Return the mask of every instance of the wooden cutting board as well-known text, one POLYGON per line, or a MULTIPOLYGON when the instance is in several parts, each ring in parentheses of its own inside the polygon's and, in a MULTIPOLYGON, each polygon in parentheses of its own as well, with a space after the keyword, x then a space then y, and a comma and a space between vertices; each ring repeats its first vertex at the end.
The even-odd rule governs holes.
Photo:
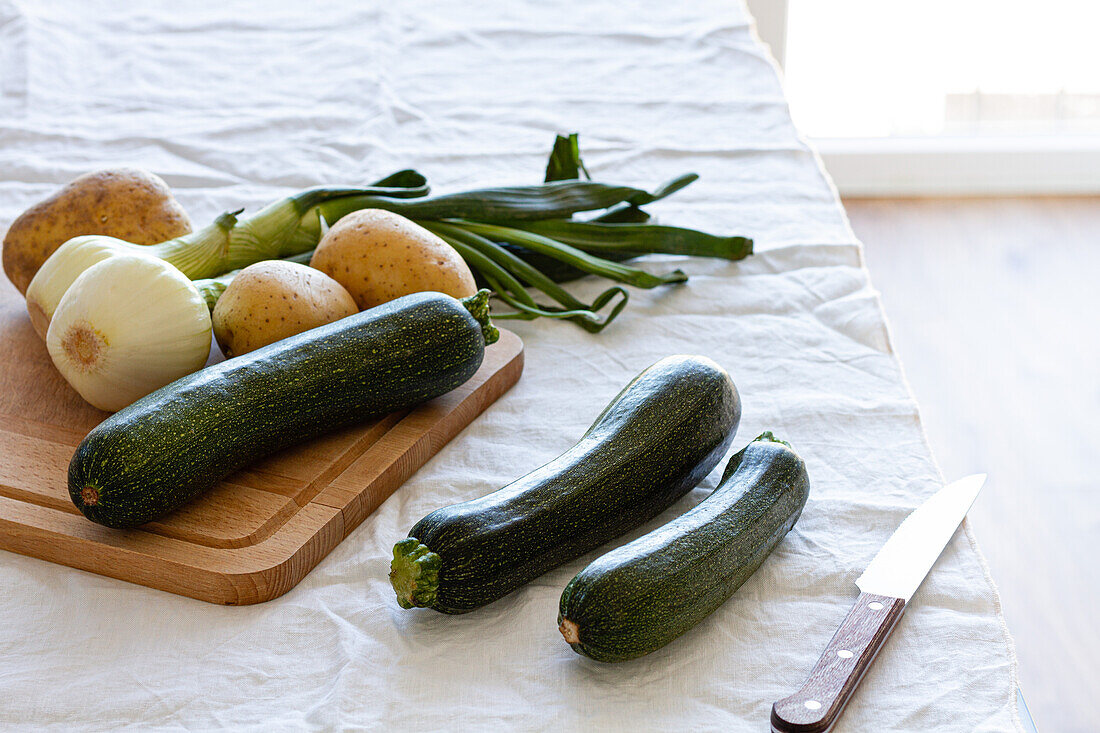
POLYGON ((523 369, 523 345, 517 336, 502 329, 500 340, 487 349, 484 363, 472 379, 454 391, 421 406, 275 454, 224 481, 212 490, 164 519, 133 530, 120 531, 99 526, 85 519, 68 499, 67 468, 74 450, 85 434, 108 415, 86 404, 54 369, 44 344, 32 330, 21 295, 6 281, 0 284, 0 548, 80 569, 215 603, 236 605, 263 602, 287 592, 424 463, 517 381, 523 369))

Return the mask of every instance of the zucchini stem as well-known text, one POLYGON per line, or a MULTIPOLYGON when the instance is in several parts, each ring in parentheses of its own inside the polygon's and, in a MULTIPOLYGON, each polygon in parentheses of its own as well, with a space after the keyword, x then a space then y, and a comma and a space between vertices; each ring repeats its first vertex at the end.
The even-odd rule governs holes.
POLYGON ((486 345, 494 343, 499 339, 499 331, 492 323, 489 312, 489 302, 491 291, 483 288, 473 295, 459 300, 462 303, 481 326, 484 339, 486 345))
POLYGON ((791 447, 790 443, 777 437, 770 431, 766 431, 753 440, 753 442, 771 442, 781 444, 789 448, 791 447))
POLYGON ((787 442, 777 437, 770 431, 765 431, 743 448, 732 456, 723 472, 722 476, 719 483, 723 483, 731 476, 735 473, 740 466, 748 447, 753 443, 760 442, 767 442, 780 444, 791 450, 791 445, 787 442))
POLYGON ((438 554, 432 552, 416 538, 409 537, 395 544, 389 577, 396 594, 399 605, 403 608, 410 609, 416 607, 431 607, 436 601, 439 571, 441 567, 441 559, 438 554))

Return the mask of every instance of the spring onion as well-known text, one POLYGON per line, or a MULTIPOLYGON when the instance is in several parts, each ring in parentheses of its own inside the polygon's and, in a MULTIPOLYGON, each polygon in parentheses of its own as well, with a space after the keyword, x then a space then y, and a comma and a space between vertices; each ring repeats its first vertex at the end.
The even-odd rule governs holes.
POLYGON ((489 240, 455 225, 441 222, 424 222, 425 226, 451 244, 493 291, 494 296, 513 308, 516 312, 494 313, 494 318, 501 319, 517 318, 530 320, 538 316, 567 319, 577 323, 590 332, 598 332, 608 325, 624 308, 629 298, 627 291, 620 287, 613 287, 603 292, 590 304, 583 303, 558 285, 533 266, 489 240), (558 302, 559 306, 538 305, 520 283, 520 279, 550 296, 558 302), (611 310, 603 316, 598 312, 610 304, 611 310))
POLYGON ((604 291, 591 303, 583 303, 558 284, 587 275, 596 275, 632 286, 648 288, 685 281, 687 277, 680 269, 658 276, 622 263, 648 253, 658 253, 713 257, 731 260, 741 259, 752 253, 752 240, 738 236, 724 237, 689 229, 652 224, 650 215, 640 207, 671 195, 698 179, 691 173, 675 177, 649 193, 637 189, 614 202, 601 185, 580 178, 591 178, 581 159, 577 134, 556 139, 546 170, 544 193, 567 190, 589 192, 592 208, 557 207, 546 201, 527 200, 517 214, 468 210, 458 215, 438 204, 464 195, 401 203, 403 214, 433 219, 419 223, 444 238, 463 255, 479 280, 493 290, 495 298, 514 310, 494 313, 494 318, 565 318, 592 332, 602 330, 623 310, 630 296, 621 286, 604 291), (551 298, 557 305, 539 304, 526 288, 540 291, 551 298), (597 212, 584 220, 572 218, 577 214, 597 212))

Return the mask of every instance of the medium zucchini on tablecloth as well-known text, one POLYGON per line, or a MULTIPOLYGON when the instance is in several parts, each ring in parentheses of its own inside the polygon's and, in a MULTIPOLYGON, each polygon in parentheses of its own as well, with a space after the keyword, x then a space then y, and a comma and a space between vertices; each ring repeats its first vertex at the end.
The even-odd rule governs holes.
POLYGON ((429 607, 445 613, 463 613, 497 600, 538 576, 634 528, 660 513, 704 478, 723 456, 734 436, 741 414, 739 395, 727 372, 708 358, 696 356, 674 356, 660 360, 637 376, 606 408, 577 444, 549 463, 489 495, 434 511, 415 525, 406 538, 395 545, 390 577, 401 607, 429 607))
POLYGON ((645 655, 675 640, 724 603, 758 568, 797 521, 808 496, 809 482, 804 461, 786 444, 767 431, 731 458, 717 489, 695 508, 656 530, 610 552, 585 567, 566 587, 560 600, 559 630, 575 651, 600 661, 622 661, 645 655))

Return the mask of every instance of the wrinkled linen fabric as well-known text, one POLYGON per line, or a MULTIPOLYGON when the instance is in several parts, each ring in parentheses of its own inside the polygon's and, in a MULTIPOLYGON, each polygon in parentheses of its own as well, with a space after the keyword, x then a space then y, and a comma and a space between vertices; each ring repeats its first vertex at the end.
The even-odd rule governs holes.
MULTIPOLYGON (((579 130, 589 169, 601 180, 650 186, 686 170, 701 173, 700 182, 651 209, 665 222, 754 236, 758 254, 740 263, 677 257, 649 257, 644 266, 655 271, 681 267, 692 277, 687 285, 636 292, 621 319, 599 336, 550 320, 506 323, 525 339, 527 363, 522 381, 423 467, 286 596, 252 607, 220 607, 8 553, 0 555, 0 727, 7 730, 233 729, 248 730, 764 730, 772 702, 798 687, 857 595, 853 582, 902 518, 942 484, 855 238, 814 153, 792 125, 777 72, 741 4, 721 2, 420 3, 0 2, 0 226, 77 174, 106 165, 137 164, 164 176, 199 226, 227 208, 256 207, 292 190, 317 184, 363 182, 407 166, 422 170, 438 191, 539 180, 554 133, 579 130), (791 442, 807 461, 813 489, 800 522, 732 600, 684 637, 646 658, 614 666, 574 655, 558 634, 555 617, 561 589, 598 551, 569 563, 487 608, 460 617, 399 609, 387 579, 390 548, 427 511, 495 490, 570 446, 625 383, 650 363, 672 353, 704 353, 731 371, 745 406, 736 448, 768 428, 791 442)), ((968 528, 956 535, 877 660, 836 730, 1004 731, 1016 729, 1014 656, 994 588, 968 528)), ((721 467, 662 517, 603 549, 607 550, 694 506, 714 487, 721 467)), ((607 285, 591 279, 570 286, 589 299, 607 285)))

